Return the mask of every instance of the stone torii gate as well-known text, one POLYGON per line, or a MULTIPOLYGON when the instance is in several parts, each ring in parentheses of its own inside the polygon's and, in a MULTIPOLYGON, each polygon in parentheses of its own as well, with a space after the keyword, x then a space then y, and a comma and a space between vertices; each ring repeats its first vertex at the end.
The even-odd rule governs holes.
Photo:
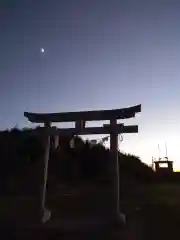
POLYGON ((119 220, 124 222, 125 216, 120 212, 119 185, 119 177, 118 154, 118 134, 127 133, 138 133, 138 126, 134 125, 124 126, 124 124, 118 124, 117 121, 119 119, 127 119, 135 117, 136 113, 141 112, 141 105, 137 105, 135 106, 126 108, 111 110, 86 111, 74 112, 48 113, 36 113, 24 112, 24 116, 27 117, 30 122, 35 123, 44 123, 43 134, 44 132, 45 148, 45 153, 43 161, 41 163, 41 170, 43 170, 41 177, 41 184, 42 190, 40 199, 41 203, 40 209, 43 216, 42 221, 45 222, 50 218, 51 213, 45 209, 46 184, 47 180, 48 170, 48 166, 50 147, 50 136, 63 135, 71 135, 69 136, 78 135, 105 134, 110 134, 110 145, 112 165, 112 172, 113 191, 114 211, 115 217, 119 220), (54 122, 75 122, 75 128, 64 128, 58 129, 50 126, 54 122), (102 120, 109 120, 111 124, 106 124, 101 127, 85 127, 86 121, 100 121, 102 120))

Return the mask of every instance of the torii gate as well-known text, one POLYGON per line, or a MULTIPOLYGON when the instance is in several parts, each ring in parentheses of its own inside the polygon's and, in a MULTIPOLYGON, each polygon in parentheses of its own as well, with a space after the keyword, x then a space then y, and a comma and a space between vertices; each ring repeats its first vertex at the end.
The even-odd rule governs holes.
POLYGON ((125 222, 125 216, 120 212, 119 185, 119 177, 118 154, 118 134, 127 133, 138 133, 138 126, 134 125, 124 126, 124 124, 118 124, 117 121, 119 119, 126 119, 135 117, 136 113, 141 112, 141 105, 137 105, 132 107, 112 110, 85 111, 75 112, 48 113, 36 113, 24 112, 24 116, 27 117, 30 122, 35 123, 44 123, 45 143, 45 149, 44 162, 42 162, 42 166, 44 170, 43 175, 43 186, 41 196, 41 209, 43 216, 42 221, 45 222, 50 218, 51 213, 45 209, 46 184, 47 180, 48 165, 50 148, 50 136, 59 135, 79 135, 102 134, 110 134, 110 145, 112 164, 112 176, 114 191, 113 189, 114 194, 113 198, 114 202, 114 213, 118 220, 125 222), (50 126, 52 122, 75 122, 75 128, 68 128, 58 129, 50 126), (85 127, 86 121, 100 121, 102 120, 110 120, 110 124, 106 124, 101 127, 85 127))

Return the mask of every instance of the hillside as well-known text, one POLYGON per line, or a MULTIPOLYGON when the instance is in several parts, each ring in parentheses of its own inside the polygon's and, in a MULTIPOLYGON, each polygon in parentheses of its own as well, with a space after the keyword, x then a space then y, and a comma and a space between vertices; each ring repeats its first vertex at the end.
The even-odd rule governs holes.
MULTIPOLYGON (((30 184, 29 190, 35 188, 38 173, 38 169, 37 167, 39 162, 43 156, 43 141, 40 128, 37 128, 37 131, 30 129, 24 129, 20 130, 15 128, 8 131, 2 131, 0 134, 1 170, 0 168, 1 184, 1 192, 12 193, 18 191, 23 191, 23 187, 21 185, 30 184)), ((70 138, 66 137, 60 137, 60 146, 57 150, 52 150, 50 155, 49 170, 49 179, 56 183, 61 182, 84 182, 95 181, 108 182, 109 176, 109 167, 111 162, 110 151, 103 146, 99 144, 92 146, 89 141, 84 142, 81 138, 75 136, 75 144, 74 148, 69 147, 70 138)), ((142 182, 147 181, 152 177, 152 170, 137 157, 132 155, 119 153, 119 158, 121 178, 127 180, 124 182, 128 183, 127 178, 129 179, 129 182, 134 182, 134 180, 142 182)))

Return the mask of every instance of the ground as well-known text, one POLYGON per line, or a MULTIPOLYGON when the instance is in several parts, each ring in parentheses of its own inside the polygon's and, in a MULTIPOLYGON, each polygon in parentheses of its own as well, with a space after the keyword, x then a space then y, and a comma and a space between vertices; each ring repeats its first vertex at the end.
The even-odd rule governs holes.
POLYGON ((48 234, 50 234, 52 239, 122 239, 126 240, 145 239, 159 240, 174 239, 178 238, 178 227, 180 220, 180 185, 174 184, 150 184, 148 185, 138 186, 137 188, 129 189, 130 194, 124 197, 122 197, 121 206, 127 217, 127 225, 124 227, 118 228, 106 221, 102 222, 102 225, 96 228, 86 229, 85 224, 80 227, 81 224, 76 221, 76 225, 79 225, 78 231, 74 229, 72 233, 66 229, 67 219, 89 219, 90 222, 93 216, 99 221, 99 216, 104 217, 104 219, 110 219, 110 213, 111 209, 107 207, 110 203, 110 199, 106 188, 101 188, 101 192, 98 188, 92 186, 88 188, 80 189, 81 188, 71 191, 67 191, 71 195, 68 195, 60 189, 54 196, 49 197, 48 202, 48 206, 52 211, 52 219, 43 229, 43 231, 35 230, 34 231, 30 230, 27 236, 27 228, 34 217, 34 198, 26 197, 1 197, 0 201, 1 227, 1 235, 5 233, 10 235, 15 239, 13 228, 9 232, 10 226, 12 226, 19 221, 20 225, 26 226, 17 239, 33 239, 33 240, 41 238, 45 239, 49 238, 48 234), (55 231, 55 225, 58 226, 55 231))
MULTIPOLYGON (((130 206, 126 208, 129 209, 131 204, 138 206, 132 218, 129 218, 130 222, 129 225, 128 232, 135 232, 131 235, 138 236, 130 239, 154 239, 152 240, 161 239, 165 240, 168 239, 174 239, 178 238, 178 232, 179 227, 178 227, 180 220, 180 184, 154 184, 152 185, 146 185, 142 186, 138 189, 137 194, 133 201, 129 200, 129 203, 125 203, 130 206)), ((134 211, 130 211, 131 213, 134 211)))

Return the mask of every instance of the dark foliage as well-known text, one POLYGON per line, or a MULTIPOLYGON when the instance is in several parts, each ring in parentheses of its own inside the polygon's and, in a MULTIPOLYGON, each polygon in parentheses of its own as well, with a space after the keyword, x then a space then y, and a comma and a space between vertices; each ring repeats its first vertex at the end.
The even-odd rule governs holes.
MULTIPOLYGON (((41 128, 33 129, 26 129, 20 130, 15 128, 9 131, 7 130, 0 133, 1 169, 0 167, 1 189, 1 193, 6 192, 15 192, 22 188, 30 190, 32 188, 36 185, 38 164, 42 160, 43 152, 43 140, 41 128)), ((49 170, 49 179, 57 183, 60 182, 76 183, 89 181, 102 182, 108 182, 110 177, 110 170, 111 158, 110 151, 100 144, 94 145, 87 141, 85 143, 80 137, 74 137, 74 148, 69 147, 71 138, 65 137, 60 137, 60 147, 51 151, 50 155, 49 170)), ((151 169, 146 164, 142 163, 138 157, 132 155, 119 153, 120 170, 122 175, 125 175, 138 181, 151 181, 153 173, 151 169)))

